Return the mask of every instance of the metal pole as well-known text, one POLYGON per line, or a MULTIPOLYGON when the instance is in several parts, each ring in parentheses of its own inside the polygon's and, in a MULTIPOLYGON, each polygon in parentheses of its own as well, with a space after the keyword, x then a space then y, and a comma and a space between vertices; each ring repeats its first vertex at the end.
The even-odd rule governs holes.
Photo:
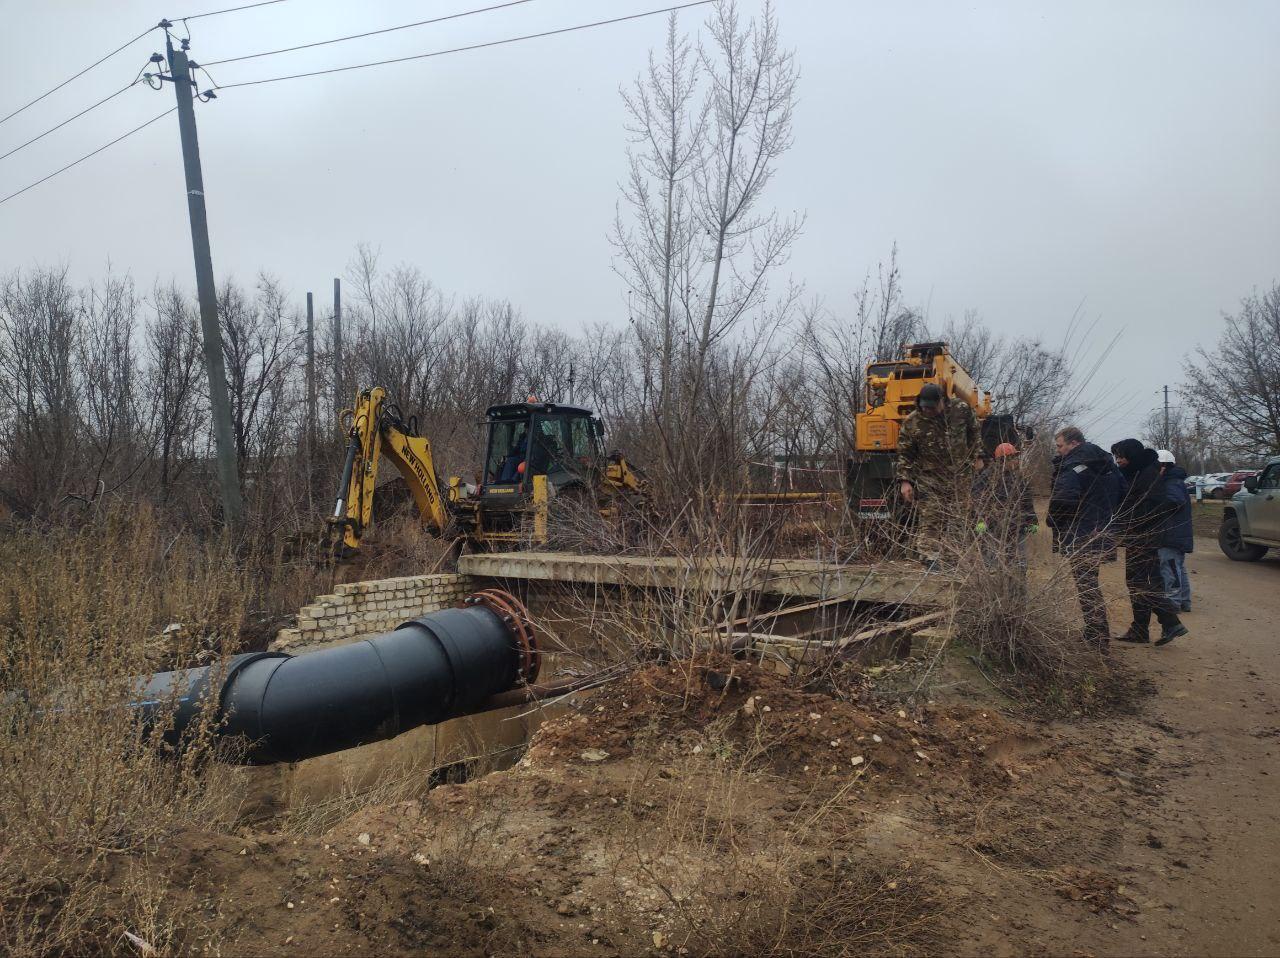
POLYGON ((232 526, 241 525, 243 509, 220 329, 217 312, 216 293, 208 233, 204 191, 193 103, 193 89, 187 53, 183 50, 175 50, 169 39, 166 44, 171 77, 175 88, 197 283, 205 365, 208 380, 218 479, 225 520, 232 526))
POLYGON ((1170 415, 1168 393, 1168 385, 1163 386, 1164 406, 1164 441, 1163 445, 1167 448, 1171 445, 1170 426, 1170 415))
POLYGON ((342 320, 341 313, 341 292, 340 279, 335 277, 333 281, 333 349, 334 371, 334 396, 335 418, 341 413, 345 399, 343 388, 342 320))
POLYGON ((307 291, 306 298, 306 364, 305 369, 306 391, 306 412, 305 433, 307 453, 308 476, 313 463, 317 409, 315 357, 313 293, 307 291))

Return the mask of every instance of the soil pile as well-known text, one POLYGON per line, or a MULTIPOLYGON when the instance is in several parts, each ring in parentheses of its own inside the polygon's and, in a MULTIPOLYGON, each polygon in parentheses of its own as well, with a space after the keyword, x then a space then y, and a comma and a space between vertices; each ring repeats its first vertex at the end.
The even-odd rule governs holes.
POLYGON ((635 752, 673 754, 696 748, 711 734, 750 754, 753 761, 779 776, 801 782, 819 778, 845 779, 856 772, 872 781, 904 782, 932 775, 984 775, 993 765, 988 746, 1013 734, 1015 728, 995 713, 960 707, 930 707, 915 711, 865 704, 856 696, 843 698, 792 687, 785 676, 726 657, 653 667, 633 674, 600 690, 581 713, 542 727, 530 745, 529 763, 589 761, 601 750, 612 760, 630 758, 635 752))
POLYGON ((216 836, 197 831, 144 861, 118 860, 120 892, 132 867, 162 868, 170 877, 170 893, 158 909, 187 916, 198 931, 173 945, 235 953, 601 954, 808 953, 928 953, 968 922, 963 909, 988 897, 1000 882, 972 871, 983 859, 1018 883, 1043 874, 1045 895, 1063 907, 1121 912, 1125 902, 1119 883, 1087 865, 1090 832, 1071 818, 1071 804, 1085 780, 1105 799, 1097 768, 1050 739, 981 707, 940 706, 908 711, 858 691, 843 698, 793 687, 780 675, 726 657, 657 665, 612 682, 539 730, 518 767, 464 784, 422 788, 416 800, 361 808, 324 834, 216 836))

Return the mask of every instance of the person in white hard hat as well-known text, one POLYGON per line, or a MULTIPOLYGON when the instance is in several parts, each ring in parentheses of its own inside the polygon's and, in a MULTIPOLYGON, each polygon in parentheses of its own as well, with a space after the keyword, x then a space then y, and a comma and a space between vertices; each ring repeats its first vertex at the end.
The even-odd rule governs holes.
POLYGON ((1194 541, 1191 498, 1185 486, 1187 474, 1176 462, 1172 452, 1161 448, 1157 453, 1165 497, 1178 505, 1177 513, 1165 523, 1159 538, 1158 557, 1161 575, 1168 598, 1180 612, 1189 612, 1191 608, 1191 588, 1185 565, 1186 554, 1194 550, 1194 541))

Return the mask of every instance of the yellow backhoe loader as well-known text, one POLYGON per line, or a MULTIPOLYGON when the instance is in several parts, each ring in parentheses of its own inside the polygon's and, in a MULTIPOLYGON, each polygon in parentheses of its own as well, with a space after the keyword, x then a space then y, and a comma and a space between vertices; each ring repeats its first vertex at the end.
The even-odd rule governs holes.
POLYGON ((640 505, 644 498, 644 480, 620 453, 602 454, 603 425, 590 409, 537 401, 491 406, 485 414, 486 453, 475 487, 454 476, 444 485, 435 469, 430 441, 419 434, 415 418, 406 419, 381 386, 359 392, 354 408, 343 413, 349 440, 333 513, 329 520, 332 548, 337 558, 349 558, 359 549, 363 534, 371 526, 380 457, 387 456, 409 488, 425 529, 436 535, 454 537, 476 552, 542 545, 548 541, 551 504, 558 499, 592 502, 603 518, 618 518, 623 510, 640 505))

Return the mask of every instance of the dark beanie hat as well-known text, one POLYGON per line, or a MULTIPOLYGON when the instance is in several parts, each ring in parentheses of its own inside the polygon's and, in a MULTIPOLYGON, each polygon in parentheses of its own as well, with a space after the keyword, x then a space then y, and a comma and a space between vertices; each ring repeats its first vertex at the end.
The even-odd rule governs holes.
POLYGON ((937 384, 929 383, 924 385, 919 394, 917 401, 918 405, 928 405, 932 406, 941 404, 944 397, 941 389, 937 384))
POLYGON ((1137 439, 1128 438, 1115 443, 1111 448, 1112 453, 1117 456, 1132 461, 1140 459, 1142 454, 1146 447, 1137 439))

